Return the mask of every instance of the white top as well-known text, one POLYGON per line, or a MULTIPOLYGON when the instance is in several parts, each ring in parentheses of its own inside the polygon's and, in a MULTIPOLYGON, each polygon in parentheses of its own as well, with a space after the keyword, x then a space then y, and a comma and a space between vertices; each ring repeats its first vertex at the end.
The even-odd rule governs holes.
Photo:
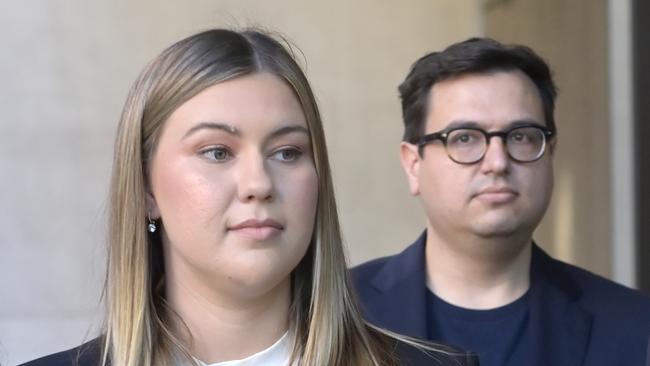
POLYGON ((288 366, 291 354, 290 344, 288 334, 286 332, 281 338, 268 348, 252 355, 244 359, 220 362, 212 364, 207 364, 199 360, 197 360, 200 366, 288 366))

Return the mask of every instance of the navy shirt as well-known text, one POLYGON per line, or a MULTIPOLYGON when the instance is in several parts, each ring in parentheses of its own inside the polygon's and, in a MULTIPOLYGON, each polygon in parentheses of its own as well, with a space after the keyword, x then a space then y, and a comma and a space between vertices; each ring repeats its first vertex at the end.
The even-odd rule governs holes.
POLYGON ((526 356, 528 352, 530 339, 526 331, 528 316, 528 293, 510 304, 498 308, 486 310, 476 310, 463 308, 447 303, 432 292, 427 290, 427 310, 428 318, 427 330, 429 339, 456 346, 474 352, 478 354, 481 366, 517 366, 527 364, 526 356))

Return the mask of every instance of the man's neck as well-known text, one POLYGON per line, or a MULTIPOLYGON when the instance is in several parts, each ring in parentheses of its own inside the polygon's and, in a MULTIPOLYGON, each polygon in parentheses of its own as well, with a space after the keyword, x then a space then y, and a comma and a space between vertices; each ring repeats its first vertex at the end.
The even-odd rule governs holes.
POLYGON ((213 363, 244 358, 261 351, 272 345, 287 331, 290 300, 290 280, 285 281, 266 295, 256 299, 224 299, 213 293, 206 293, 196 286, 181 281, 168 279, 166 290, 168 303, 183 321, 174 321, 174 329, 189 349, 193 356, 206 363, 213 363))
POLYGON ((532 247, 530 238, 488 238, 467 237, 454 242, 440 238, 430 227, 427 231, 426 253, 427 283, 428 288, 445 301, 458 306, 471 309, 492 309, 509 304, 525 294, 530 284, 530 268, 532 247))

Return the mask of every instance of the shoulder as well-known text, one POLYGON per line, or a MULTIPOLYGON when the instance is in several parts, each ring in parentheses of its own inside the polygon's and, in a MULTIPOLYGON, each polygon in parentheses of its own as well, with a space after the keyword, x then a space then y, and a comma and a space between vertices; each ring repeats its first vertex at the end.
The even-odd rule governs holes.
POLYGON ((352 274, 354 281, 362 283, 367 282, 375 276, 384 266, 384 265, 397 255, 391 255, 393 256, 388 256, 377 258, 361 264, 357 266, 352 268, 352 274))
POLYGON ((576 301, 587 311, 604 321, 608 319, 616 320, 619 324, 640 325, 650 326, 650 298, 642 293, 578 267, 552 258, 541 251, 538 255, 541 266, 540 271, 544 271, 546 280, 561 288, 570 288, 567 292, 575 294, 576 301))
POLYGON ((567 272, 571 273, 572 277, 579 285, 582 290, 582 295, 580 303, 594 314, 602 318, 608 318, 615 319, 619 322, 626 322, 630 325, 644 323, 650 330, 650 298, 642 293, 619 284, 577 267, 565 264, 567 272))
POLYGON ((611 305, 616 305, 616 304, 635 307, 640 306, 647 310, 650 305, 650 297, 636 290, 632 289, 576 266, 551 258, 550 259, 550 265, 553 266, 551 273, 557 274, 557 280, 564 281, 570 280, 579 288, 584 302, 595 302, 611 305))
POLYGON ((393 255, 377 258, 364 263, 351 269, 353 279, 357 287, 363 288, 374 281, 378 281, 389 285, 393 285, 403 280, 416 276, 422 275, 425 271, 424 254, 424 248, 426 240, 426 231, 419 236, 417 240, 408 246, 401 252, 393 255))
POLYGON ((20 366, 99 366, 101 363, 101 340, 99 337, 80 346, 64 351, 43 357, 26 363, 20 366))
POLYGON ((435 351, 425 349, 411 345, 402 341, 398 341, 396 349, 400 366, 479 366, 478 357, 474 354, 447 346, 439 345, 433 345, 435 351))

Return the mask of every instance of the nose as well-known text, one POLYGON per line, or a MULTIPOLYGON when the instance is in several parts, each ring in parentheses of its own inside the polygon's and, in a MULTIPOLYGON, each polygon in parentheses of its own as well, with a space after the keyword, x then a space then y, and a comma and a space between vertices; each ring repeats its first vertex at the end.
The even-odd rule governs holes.
POLYGON ((242 202, 257 201, 272 201, 274 194, 274 186, 272 176, 267 167, 263 155, 255 154, 245 159, 240 159, 239 164, 237 177, 238 181, 238 197, 242 202))
POLYGON ((492 174, 501 175, 507 173, 509 169, 510 160, 508 155, 507 148, 503 139, 498 136, 492 136, 486 148, 485 154, 481 162, 481 170, 486 174, 492 174))

